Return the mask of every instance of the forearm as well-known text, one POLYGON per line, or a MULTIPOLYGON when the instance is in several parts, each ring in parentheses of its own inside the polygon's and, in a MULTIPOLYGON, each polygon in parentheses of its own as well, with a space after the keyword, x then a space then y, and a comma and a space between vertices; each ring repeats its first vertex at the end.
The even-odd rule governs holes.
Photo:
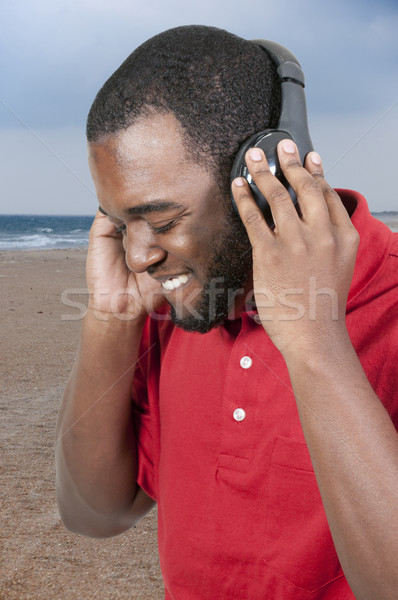
POLYGON ((132 507, 137 491, 136 476, 137 472, 135 443, 131 410, 131 388, 143 325, 142 321, 121 321, 111 316, 105 320, 98 319, 90 310, 84 319, 78 356, 66 388, 58 419, 56 436, 57 492, 60 509, 65 521, 79 529, 79 522, 90 522, 95 529, 96 524, 105 530, 124 529, 133 523, 132 507))
POLYGON ((398 587, 398 436, 389 416, 370 385, 347 335, 343 335, 325 349, 294 353, 286 360, 306 441, 308 446, 335 546, 343 569, 357 599, 395 599, 398 587))

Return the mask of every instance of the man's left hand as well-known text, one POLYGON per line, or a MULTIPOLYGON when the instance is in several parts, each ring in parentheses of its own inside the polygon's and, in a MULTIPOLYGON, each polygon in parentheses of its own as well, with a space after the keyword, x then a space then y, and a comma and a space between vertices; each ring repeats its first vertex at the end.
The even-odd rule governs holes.
POLYGON ((255 183, 270 205, 275 225, 273 230, 268 226, 254 200, 247 182, 244 178, 236 178, 232 185, 234 197, 251 242, 253 254, 253 281, 257 309, 265 330, 275 345, 286 358, 289 353, 317 351, 336 340, 336 336, 346 335, 345 314, 348 293, 352 278, 359 237, 339 196, 325 181, 320 156, 315 152, 310 152, 303 167, 295 144, 290 140, 283 140, 278 146, 278 154, 281 167, 286 178, 296 193, 301 216, 297 212, 287 190, 271 172, 263 151, 257 148, 250 149, 246 155, 246 164, 255 183))

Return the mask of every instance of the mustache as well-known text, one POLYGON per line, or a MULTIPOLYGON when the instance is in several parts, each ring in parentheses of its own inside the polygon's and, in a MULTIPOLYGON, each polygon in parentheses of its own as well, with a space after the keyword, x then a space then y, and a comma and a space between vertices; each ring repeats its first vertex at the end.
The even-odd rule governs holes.
POLYGON ((179 266, 175 265, 162 264, 158 265, 154 264, 156 265, 151 265, 147 268, 147 272, 150 276, 159 275, 166 273, 176 272, 176 273, 180 272, 189 273, 193 272, 193 269, 184 265, 179 266))

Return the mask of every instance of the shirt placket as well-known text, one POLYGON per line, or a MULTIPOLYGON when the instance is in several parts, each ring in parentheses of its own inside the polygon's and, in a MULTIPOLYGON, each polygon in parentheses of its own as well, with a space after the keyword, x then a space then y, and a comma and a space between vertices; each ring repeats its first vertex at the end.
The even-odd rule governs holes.
POLYGON ((248 323, 243 319, 241 330, 232 348, 226 371, 223 395, 221 439, 218 469, 226 469, 244 472, 249 468, 254 445, 253 432, 258 409, 256 397, 258 383, 261 367, 255 353, 250 350, 245 342, 247 335, 248 323))

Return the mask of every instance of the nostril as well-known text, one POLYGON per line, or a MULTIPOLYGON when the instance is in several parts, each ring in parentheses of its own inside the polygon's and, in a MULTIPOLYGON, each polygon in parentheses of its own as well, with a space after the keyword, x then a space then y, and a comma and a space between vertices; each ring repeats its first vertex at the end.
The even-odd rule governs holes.
POLYGON ((143 249, 133 248, 126 251, 126 264, 130 271, 137 273, 148 271, 152 267, 157 266, 165 260, 167 253, 161 248, 155 247, 145 250, 143 249))

